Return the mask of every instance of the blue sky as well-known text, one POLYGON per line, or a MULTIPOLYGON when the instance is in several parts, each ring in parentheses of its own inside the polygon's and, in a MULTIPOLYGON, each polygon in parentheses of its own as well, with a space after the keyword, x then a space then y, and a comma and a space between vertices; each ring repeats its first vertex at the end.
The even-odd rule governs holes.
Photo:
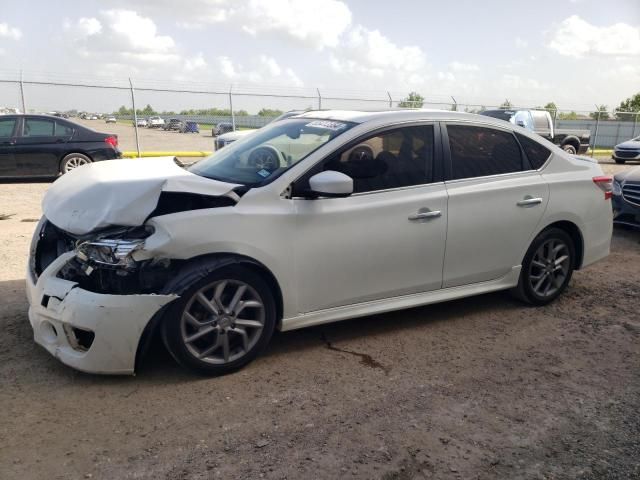
MULTIPOLYGON (((445 101, 452 95, 461 103, 496 105, 506 98, 519 105, 535 106, 553 100, 563 109, 588 110, 596 102, 614 107, 623 99, 640 91, 640 2, 636 0, 539 0, 535 2, 451 0, 447 2, 404 0, 385 2, 356 0, 172 0, 32 1, 5 5, 0 12, 0 78, 14 78, 21 68, 27 78, 104 82, 122 84, 131 76, 137 84, 224 89, 289 92, 312 94, 318 87, 325 95, 385 97, 388 90, 395 99, 415 89, 432 101, 445 101)), ((43 110, 73 108, 109 111, 128 101, 126 92, 37 87, 27 86, 29 107, 43 110)), ((142 93, 139 103, 151 103, 157 108, 177 109, 227 105, 225 97, 142 93)), ((239 99, 234 106, 254 110, 264 105, 285 109, 314 106, 311 100, 239 99)), ((17 91, 12 85, 0 84, 0 105, 18 105, 17 91)), ((322 105, 359 108, 379 106, 356 104, 322 105)))

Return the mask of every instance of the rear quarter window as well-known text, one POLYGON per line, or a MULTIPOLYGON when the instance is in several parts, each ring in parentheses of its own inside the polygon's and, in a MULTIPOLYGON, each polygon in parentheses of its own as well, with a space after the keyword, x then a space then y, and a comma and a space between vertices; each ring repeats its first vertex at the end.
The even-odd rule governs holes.
POLYGON ((40 119, 30 119, 25 119, 23 136, 27 137, 38 136, 54 136, 54 122, 50 120, 40 119))
POLYGON ((516 133, 518 140, 522 146, 525 153, 533 169, 537 170, 545 164, 551 153, 550 150, 539 143, 523 135, 516 133))

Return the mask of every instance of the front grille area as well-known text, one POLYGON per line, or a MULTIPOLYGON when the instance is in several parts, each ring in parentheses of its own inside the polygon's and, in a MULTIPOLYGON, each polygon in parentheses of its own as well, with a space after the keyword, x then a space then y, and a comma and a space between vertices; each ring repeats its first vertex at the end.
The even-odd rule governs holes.
POLYGON ((640 182, 635 182, 631 183, 629 182, 625 182, 622 188, 622 196, 627 202, 632 203, 636 205, 640 205, 640 182))
POLYGON ((636 150, 615 150, 615 155, 619 158, 627 158, 631 159, 636 157, 640 155, 640 151, 636 150))

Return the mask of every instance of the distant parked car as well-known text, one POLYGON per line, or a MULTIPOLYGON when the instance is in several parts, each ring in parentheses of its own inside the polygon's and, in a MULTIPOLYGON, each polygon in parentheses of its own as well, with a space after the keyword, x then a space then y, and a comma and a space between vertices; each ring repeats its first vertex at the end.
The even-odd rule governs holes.
POLYGON ((640 228, 640 167, 638 167, 620 172, 614 176, 612 193, 613 221, 616 224, 626 225, 640 228))
MULTIPOLYGON (((229 144, 242 138, 254 132, 259 129, 248 129, 244 130, 229 131, 228 133, 219 134, 214 141, 214 150, 218 150, 229 144)), ((274 123, 306 112, 305 111, 299 110, 293 110, 284 113, 274 119, 270 123, 274 123)))
POLYGON ((122 154, 118 148, 118 139, 116 135, 98 132, 65 119, 46 115, 5 115, 0 118, 0 177, 21 177, 32 176, 36 177, 55 176, 83 165, 98 161, 121 158, 122 154))
POLYGON ((107 116, 105 119, 105 123, 117 123, 117 120, 115 116, 107 116))
POLYGON ((87 116, 87 119, 90 120, 98 120, 98 116, 95 114, 91 114, 87 116))
POLYGON ((212 128, 212 136, 216 137, 217 136, 222 135, 222 134, 234 131, 234 128, 232 123, 228 122, 220 122, 212 128))
POLYGON ((198 122, 190 121, 186 121, 185 120, 183 129, 180 131, 183 133, 199 133, 199 127, 197 123, 198 122))
POLYGON ((158 116, 153 116, 148 118, 148 127, 151 128, 160 128, 164 126, 165 122, 163 118, 158 116))
POLYGON ((583 154, 587 152, 590 144, 590 130, 570 129, 560 129, 554 128, 552 117, 548 111, 544 110, 532 110, 526 109, 522 110, 502 109, 496 110, 485 110, 479 114, 504 120, 527 129, 551 141, 570 154, 583 154))
POLYGON ((147 127, 148 125, 148 121, 144 118, 137 118, 136 122, 136 126, 141 127, 147 127))
POLYGON ((619 144, 614 147, 614 151, 612 157, 616 163, 620 164, 624 164, 627 160, 640 160, 640 136, 639 136, 632 139, 619 144))
POLYGON ((185 127, 185 122, 179 119, 175 118, 171 118, 163 127, 164 131, 169 131, 173 130, 182 132, 185 127))

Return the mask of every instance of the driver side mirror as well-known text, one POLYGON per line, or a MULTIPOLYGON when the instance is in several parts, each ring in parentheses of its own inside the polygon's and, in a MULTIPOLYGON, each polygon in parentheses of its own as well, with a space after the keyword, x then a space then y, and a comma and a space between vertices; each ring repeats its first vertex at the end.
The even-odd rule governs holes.
POLYGON ((327 170, 314 175, 309 180, 310 191, 314 196, 323 197, 338 198, 350 196, 353 192, 353 179, 343 173, 331 170, 327 170))
POLYGON ((516 126, 517 125, 521 127, 526 127, 525 122, 522 120, 517 120, 516 122, 516 126))

